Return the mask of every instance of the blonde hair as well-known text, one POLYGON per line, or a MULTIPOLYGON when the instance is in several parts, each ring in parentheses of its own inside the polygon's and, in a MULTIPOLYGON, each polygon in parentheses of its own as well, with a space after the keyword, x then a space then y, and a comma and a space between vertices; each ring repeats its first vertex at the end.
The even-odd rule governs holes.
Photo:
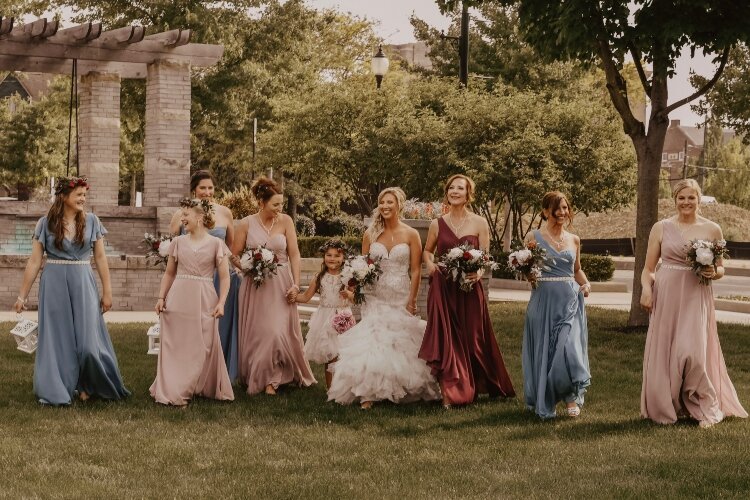
POLYGON ((471 205, 474 201, 475 197, 474 193, 476 188, 475 183, 471 178, 463 174, 455 174, 449 177, 444 186, 444 196, 443 203, 449 206, 448 197, 448 192, 452 183, 457 179, 461 179, 465 180, 466 184, 467 205, 471 205))
POLYGON ((699 184, 696 180, 692 179, 683 179, 676 183, 672 192, 674 202, 679 194, 683 189, 689 188, 695 190, 698 196, 699 200, 702 196, 702 192, 701 188, 699 184))
MULTIPOLYGON (((372 221, 366 232, 370 235, 370 241, 375 242, 382 232, 383 234, 385 221, 377 206, 372 213, 372 221)), ((393 195, 396 199, 398 207, 398 217, 401 217, 406 199, 406 195, 402 189, 398 187, 387 187, 380 192, 377 199, 379 205, 384 196, 388 194, 393 195)))

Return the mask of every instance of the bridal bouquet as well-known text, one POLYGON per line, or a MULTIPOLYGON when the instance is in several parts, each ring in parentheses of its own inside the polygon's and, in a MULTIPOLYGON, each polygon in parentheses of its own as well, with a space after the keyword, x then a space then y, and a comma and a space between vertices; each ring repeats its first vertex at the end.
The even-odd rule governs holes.
POLYGON ((693 273, 698 276, 701 284, 708 285, 711 280, 701 275, 701 273, 706 266, 711 266, 716 264, 717 260, 727 258, 728 254, 726 246, 726 241, 722 239, 717 241, 696 239, 690 241, 687 250, 686 260, 688 264, 692 269, 693 273))
POLYGON ((340 274, 342 285, 354 288, 354 304, 361 304, 365 302, 365 297, 363 290, 365 286, 372 285, 378 280, 382 272, 379 262, 381 258, 375 258, 367 255, 349 257, 343 266, 340 274))
POLYGON ((248 276, 252 276, 253 282, 256 288, 260 287, 270 275, 277 275, 277 270, 279 266, 279 260, 275 253, 263 245, 256 248, 247 247, 241 256, 240 261, 240 267, 244 275, 248 276))
POLYGON ((143 241, 148 249, 145 255, 147 262, 157 265, 162 263, 166 265, 173 237, 171 234, 158 234, 155 236, 145 232, 143 241))
POLYGON ((548 266, 545 263, 547 256, 546 250, 534 241, 529 241, 528 243, 512 251, 508 257, 508 266, 518 280, 524 280, 530 282, 534 290, 538 285, 538 278, 540 278, 542 270, 547 270, 548 266))
POLYGON ((441 256, 437 265, 443 270, 447 272, 454 282, 459 282, 461 291, 468 292, 472 290, 474 286, 474 282, 465 280, 467 274, 476 272, 484 268, 495 269, 498 265, 492 261, 492 257, 486 252, 482 250, 473 248, 471 244, 465 243, 461 245, 453 248, 441 256))
POLYGON ((332 327, 339 335, 347 331, 357 323, 352 312, 349 308, 345 308, 341 310, 336 312, 332 318, 332 327))

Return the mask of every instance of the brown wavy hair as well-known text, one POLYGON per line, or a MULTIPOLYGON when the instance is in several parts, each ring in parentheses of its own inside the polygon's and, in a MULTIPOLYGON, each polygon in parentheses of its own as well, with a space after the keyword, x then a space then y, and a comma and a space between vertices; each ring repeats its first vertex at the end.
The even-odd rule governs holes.
POLYGON ((201 181, 206 179, 211 180, 212 184, 216 185, 211 173, 207 170, 198 170, 191 175, 190 182, 190 192, 192 196, 194 193, 201 181))
POLYGON ((465 180, 466 184, 467 205, 471 205, 475 200, 475 192, 476 186, 474 181, 469 177, 463 174, 455 174, 448 178, 448 179, 444 185, 444 195, 443 202, 445 205, 449 205, 448 196, 448 192, 452 183, 457 179, 461 179, 465 180))
MULTIPOLYGON (((322 255, 324 257, 328 250, 333 248, 343 253, 344 261, 346 261, 347 255, 350 251, 348 246, 340 239, 334 238, 326 241, 319 249, 319 251, 322 255)), ((328 271, 324 258, 319 272, 316 276, 315 280, 316 286, 316 290, 320 291, 321 283, 323 277, 328 271)))
POLYGON ((256 200, 266 203, 274 196, 282 193, 280 186, 274 181, 266 177, 260 177, 251 185, 251 190, 256 200))
MULTIPOLYGON (((566 195, 559 191, 550 191, 544 195, 541 206, 543 210, 550 210, 550 214, 554 215, 564 200, 567 204, 569 209, 568 220, 569 220, 568 225, 572 227, 574 215, 574 210, 572 205, 566 196, 566 195)), ((547 220, 542 211, 541 216, 542 220, 547 220)))
MULTIPOLYGON (((58 250, 62 250, 63 244, 65 237, 64 212, 64 204, 67 199, 78 187, 84 187, 88 191, 88 186, 83 179, 82 183, 74 183, 72 187, 67 183, 58 183, 53 203, 48 212, 47 217, 47 223, 48 229, 54 236, 54 245, 58 250)), ((75 224, 76 230, 73 242, 79 246, 83 245, 86 220, 86 212, 83 210, 76 213, 75 220, 75 224)))

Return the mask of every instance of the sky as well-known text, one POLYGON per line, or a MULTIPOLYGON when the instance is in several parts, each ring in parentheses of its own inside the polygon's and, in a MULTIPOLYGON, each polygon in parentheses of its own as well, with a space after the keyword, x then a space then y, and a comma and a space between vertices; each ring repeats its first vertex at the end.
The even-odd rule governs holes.
MULTIPOLYGON (((332 8, 366 18, 376 22, 376 32, 386 43, 397 44, 416 41, 408 18, 413 14, 439 29, 446 29, 449 25, 449 20, 441 14, 434 0, 307 0, 308 5, 318 8, 332 8)), ((692 60, 687 49, 678 61, 676 76, 669 83, 670 104, 691 94, 694 90, 688 80, 691 68, 698 73, 707 76, 713 75, 714 67, 710 59, 698 54, 692 60)), ((683 125, 693 125, 703 120, 691 111, 688 104, 670 113, 670 119, 680 119, 683 125)))

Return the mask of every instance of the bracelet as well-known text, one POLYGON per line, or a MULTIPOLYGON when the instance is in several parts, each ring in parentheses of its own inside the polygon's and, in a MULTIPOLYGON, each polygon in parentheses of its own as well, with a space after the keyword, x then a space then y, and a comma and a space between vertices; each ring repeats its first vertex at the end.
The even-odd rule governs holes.
POLYGON ((158 297, 158 300, 165 300, 165 297, 158 297))
POLYGON ((19 296, 17 296, 17 301, 19 301, 23 304, 25 304, 27 301, 27 299, 24 299, 19 296))

